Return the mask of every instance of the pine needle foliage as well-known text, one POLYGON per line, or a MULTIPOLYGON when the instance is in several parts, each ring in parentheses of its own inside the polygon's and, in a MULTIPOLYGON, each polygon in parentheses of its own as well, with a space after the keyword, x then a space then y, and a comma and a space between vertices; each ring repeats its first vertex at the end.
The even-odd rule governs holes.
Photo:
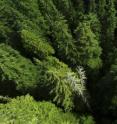
POLYGON ((30 31, 26 30, 22 30, 21 33, 21 40, 23 48, 27 53, 28 54, 31 56, 32 53, 32 56, 35 56, 40 59, 44 58, 52 54, 54 54, 54 50, 48 42, 43 38, 40 36, 39 38, 39 35, 37 35, 30 31))
POLYGON ((48 33, 49 37, 50 37, 50 41, 51 41, 56 53, 59 58, 69 64, 73 65, 77 64, 76 63, 77 56, 77 52, 74 42, 75 42, 72 36, 68 26, 67 22, 62 15, 57 9, 53 2, 51 1, 53 0, 47 1, 48 0, 42 1, 43 0, 38 0, 40 11, 41 11, 43 15, 45 20, 47 20, 47 23, 50 25, 48 33), (64 54, 64 58, 63 56, 64 54), (68 62, 69 60, 69 63, 68 62))
POLYGON ((34 101, 33 97, 27 95, 25 96, 17 97, 16 99, 12 99, 11 102, 10 102, 6 104, 0 104, 0 123, 3 124, 9 124, 13 123, 18 124, 39 124, 37 123, 44 124, 74 124, 78 123, 79 124, 79 120, 70 113, 65 113, 60 109, 58 108, 53 104, 49 102, 38 102, 34 101))
POLYGON ((57 59, 53 57, 49 57, 44 61, 42 62, 36 59, 39 70, 43 70, 40 75, 40 81, 39 85, 42 85, 44 89, 44 87, 48 87, 49 90, 50 91, 45 94, 50 94, 50 96, 52 96, 53 103, 54 102, 63 107, 65 111, 69 111, 73 109, 74 107, 74 98, 75 94, 76 94, 81 97, 84 101, 85 102, 83 103, 88 102, 87 95, 88 97, 88 92, 86 96, 87 89, 86 91, 85 81, 85 77, 84 73, 81 68, 79 69, 78 73, 73 72, 68 66, 61 62, 57 59))
POLYGON ((77 49, 79 53, 79 58, 78 60, 80 65, 85 66, 83 67, 88 67, 90 69, 97 69, 101 67, 101 58, 100 60, 101 52, 101 47, 99 45, 98 39, 97 39, 95 34, 93 32, 90 25, 90 22, 87 21, 85 22, 86 21, 79 23, 79 25, 76 30, 75 33, 76 31, 77 45, 77 49))
MULTIPOLYGON (((17 90, 21 90, 22 92, 26 92, 27 90, 29 91, 34 87, 36 86, 37 78, 38 80, 37 70, 36 68, 31 61, 21 56, 20 53, 13 49, 9 46, 4 44, 0 44, 0 82, 5 82, 3 81, 7 82, 11 81, 11 83, 15 83, 16 87, 17 90)), ((5 93, 5 88, 4 91, 5 93)), ((11 88, 10 86, 9 88, 11 88)), ((2 88, 1 90, 3 90, 2 88)))

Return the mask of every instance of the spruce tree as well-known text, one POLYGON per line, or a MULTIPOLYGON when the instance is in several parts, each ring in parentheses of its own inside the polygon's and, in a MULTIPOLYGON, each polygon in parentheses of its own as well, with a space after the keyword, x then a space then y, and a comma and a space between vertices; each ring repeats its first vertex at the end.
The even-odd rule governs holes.
POLYGON ((4 44, 0 44, 0 87, 0 94, 6 95, 10 95, 11 93, 13 96, 12 91, 13 92, 15 97, 15 93, 14 91, 19 91, 21 93, 32 92, 32 89, 36 87, 36 83, 38 82, 38 72, 36 66, 29 60, 21 56, 20 53, 9 46, 4 44))
POLYGON ((99 2, 99 16, 101 24, 101 45, 103 49, 103 53, 102 57, 104 61, 105 65, 105 67, 107 67, 108 68, 112 62, 112 61, 109 60, 112 60, 112 57, 114 53, 113 52, 115 46, 114 45, 114 34, 116 27, 116 12, 115 7, 114 0, 110 0, 106 1, 105 0, 101 1, 101 0, 99 2), (108 61, 106 61, 107 59, 108 61))
POLYGON ((66 20, 65 19, 57 9, 55 5, 54 5, 52 0, 49 1, 47 0, 44 1, 40 0, 38 2, 40 10, 45 18, 45 19, 47 22, 49 26, 48 34, 48 38, 49 38, 55 50, 55 52, 58 58, 70 65, 72 65, 70 66, 76 65, 77 61, 77 50, 75 44, 75 42, 70 31, 66 20))
POLYGON ((101 47, 99 46, 99 42, 96 37, 96 36, 91 29, 90 23, 88 21, 84 21, 80 23, 76 30, 77 45, 77 49, 79 53, 78 56, 79 54, 79 58, 78 60, 79 64, 89 68, 90 69, 99 69, 101 66, 101 61, 100 57, 101 53, 101 47))
POLYGON ((95 14, 96 10, 96 0, 90 0, 89 7, 89 12, 94 12, 95 14))
POLYGON ((76 11, 71 0, 58 0, 60 1, 56 0, 53 0, 53 2, 56 6, 56 8, 62 13, 60 14, 64 14, 63 15, 67 21, 67 23, 68 23, 72 33, 73 33, 73 31, 76 25, 77 22, 76 19, 77 21, 76 16, 77 12, 76 11))

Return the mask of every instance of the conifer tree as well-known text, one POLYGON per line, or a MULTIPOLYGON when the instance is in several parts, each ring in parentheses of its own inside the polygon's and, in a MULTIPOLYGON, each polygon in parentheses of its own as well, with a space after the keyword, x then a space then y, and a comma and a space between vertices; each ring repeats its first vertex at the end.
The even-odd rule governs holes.
POLYGON ((77 45, 77 49, 79 53, 79 58, 78 60, 80 65, 82 65, 86 67, 89 67, 89 69, 99 69, 101 65, 101 61, 100 57, 101 53, 101 49, 99 45, 99 41, 97 40, 96 36, 91 29, 90 24, 89 22, 85 21, 83 22, 81 22, 77 28, 76 31, 77 45))
POLYGON ((42 61, 36 59, 36 63, 38 67, 39 73, 39 81, 37 89, 36 95, 39 94, 37 95, 43 98, 41 99, 50 99, 55 103, 63 108, 64 108, 65 111, 71 111, 74 107, 74 99, 76 95, 78 97, 77 108, 80 108, 83 104, 83 108, 85 106, 89 107, 88 105, 89 99, 89 95, 86 88, 85 81, 86 79, 84 71, 83 72, 82 68, 78 68, 78 69, 77 73, 73 72, 67 65, 61 62, 57 59, 54 57, 49 57, 42 61))
POLYGON ((107 0, 109 1, 102 0, 102 1, 100 0, 99 3, 99 16, 101 24, 101 45, 103 49, 103 59, 105 64, 105 68, 106 67, 108 68, 111 63, 112 58, 114 47, 114 34, 116 27, 116 12, 115 7, 114 0, 107 0), (106 61, 107 59, 108 61, 108 62, 106 61))
POLYGON ((84 1, 82 0, 72 0, 73 5, 76 10, 78 13, 79 14, 83 13, 82 14, 85 12, 84 11, 84 1))
POLYGON ((98 3, 98 12, 99 18, 103 19, 104 15, 106 10, 105 11, 106 4, 106 0, 99 0, 98 3))
POLYGON ((53 0, 53 2, 56 6, 56 8, 62 13, 60 14, 64 14, 63 15, 67 21, 67 23, 68 23, 72 33, 73 33, 73 31, 75 27, 77 22, 76 23, 77 18, 76 20, 76 14, 77 14, 75 9, 74 8, 73 4, 71 0, 58 0, 60 1, 56 0, 53 0))
POLYGON ((100 111, 101 115, 102 114, 108 115, 109 114, 115 118, 117 114, 117 110, 116 112, 117 108, 117 82, 116 84, 117 80, 117 60, 116 58, 114 62, 111 66, 110 69, 106 74, 98 83, 96 86, 96 88, 97 88, 95 92, 98 93, 94 96, 96 96, 95 102, 98 102, 96 103, 98 107, 97 110, 100 111), (104 92, 107 91, 109 92, 104 92), (100 97, 101 96, 103 97, 100 97))
POLYGON ((69 29, 65 19, 64 18, 57 9, 55 5, 53 4, 52 0, 49 1, 47 0, 44 1, 40 0, 38 1, 40 10, 44 16, 47 21, 47 22, 50 27, 49 32, 48 30, 48 35, 53 46, 55 50, 55 52, 58 58, 59 58, 70 65, 76 65, 77 61, 77 52, 75 44, 75 42, 69 29))
POLYGON ((36 66, 29 60, 21 56, 20 53, 9 46, 5 44, 1 43, 3 44, 0 44, 0 87, 0 94, 9 95, 13 92, 15 96, 15 92, 14 91, 20 91, 20 93, 24 93, 32 91, 32 89, 36 87, 36 83, 38 82, 38 72, 36 66), (13 90, 12 88, 13 85, 13 90))
POLYGON ((89 12, 94 12, 95 14, 96 10, 96 0, 90 0, 89 5, 89 12))

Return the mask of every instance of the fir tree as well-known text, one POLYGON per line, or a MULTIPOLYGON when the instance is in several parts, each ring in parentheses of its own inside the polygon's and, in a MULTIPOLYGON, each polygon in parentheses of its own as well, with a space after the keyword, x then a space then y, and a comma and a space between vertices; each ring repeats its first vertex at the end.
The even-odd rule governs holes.
POLYGON ((100 57, 101 53, 101 49, 99 45, 99 41, 97 40, 96 36, 92 31, 90 25, 90 23, 86 21, 87 22, 83 21, 85 22, 81 22, 77 28, 76 30, 77 42, 77 49, 79 53, 79 58, 78 60, 79 64, 89 68, 90 69, 99 69, 101 65, 101 61, 100 57))

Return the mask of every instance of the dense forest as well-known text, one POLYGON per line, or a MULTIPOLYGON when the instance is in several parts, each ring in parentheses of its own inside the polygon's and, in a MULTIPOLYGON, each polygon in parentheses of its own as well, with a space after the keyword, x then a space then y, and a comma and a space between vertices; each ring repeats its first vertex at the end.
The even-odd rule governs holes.
POLYGON ((117 1, 115 0, 0 0, 0 124, 117 124, 117 1))

